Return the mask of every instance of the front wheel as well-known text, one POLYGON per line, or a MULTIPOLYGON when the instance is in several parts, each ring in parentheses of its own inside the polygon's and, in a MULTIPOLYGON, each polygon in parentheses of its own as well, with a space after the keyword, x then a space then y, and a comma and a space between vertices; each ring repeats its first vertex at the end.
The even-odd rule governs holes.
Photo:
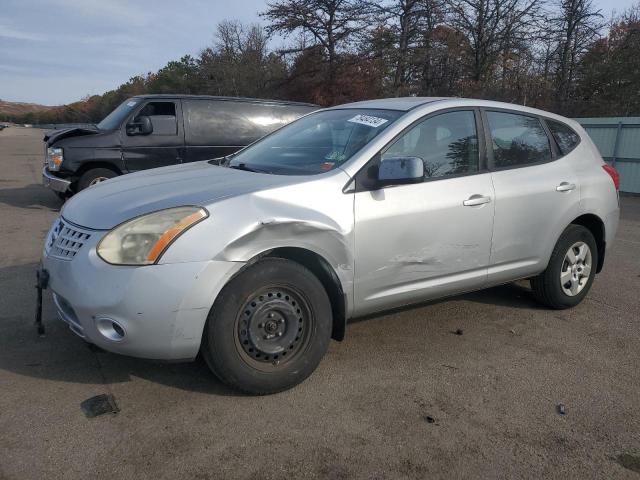
POLYGON ((82 174, 78 181, 78 186, 77 190, 78 192, 114 177, 119 176, 116 172, 110 169, 106 168, 93 168, 88 170, 82 174))
POLYGON ((269 394, 288 389, 303 381, 313 372, 326 352, 331 335, 332 317, 330 301, 321 283, 308 269, 297 263, 285 259, 267 258, 249 267, 234 278, 223 288, 210 312, 204 334, 202 352, 207 363, 216 376, 225 383, 250 394, 269 394))
POLYGON ((594 279, 598 260, 598 254, 596 242, 591 232, 583 226, 573 224, 566 228, 555 246, 546 270, 538 276, 531 279, 531 284, 534 295, 539 302, 549 307, 557 309, 563 309, 575 306, 582 301, 590 289, 594 279))

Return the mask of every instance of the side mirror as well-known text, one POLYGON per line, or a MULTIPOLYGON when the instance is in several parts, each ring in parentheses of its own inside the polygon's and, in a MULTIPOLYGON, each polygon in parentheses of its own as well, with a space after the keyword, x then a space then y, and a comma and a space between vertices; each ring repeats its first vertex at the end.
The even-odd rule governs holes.
POLYGON ((391 158, 382 159, 379 165, 377 175, 377 187, 392 185, 413 184, 422 182, 424 178, 424 164, 422 159, 418 157, 393 157, 391 158))
POLYGON ((153 131, 153 125, 149 116, 140 116, 135 119, 135 121, 130 123, 126 125, 126 131, 127 135, 131 136, 140 135, 150 135, 153 131))

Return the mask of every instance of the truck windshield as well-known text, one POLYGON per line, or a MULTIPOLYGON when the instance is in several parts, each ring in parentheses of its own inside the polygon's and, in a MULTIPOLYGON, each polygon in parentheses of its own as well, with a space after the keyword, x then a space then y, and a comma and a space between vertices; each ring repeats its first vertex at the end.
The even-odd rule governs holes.
POLYGON ((367 109, 338 109, 317 112, 297 120, 249 146, 231 157, 229 161, 229 167, 267 173, 293 175, 317 174, 331 170, 347 162, 351 157, 383 131, 405 112, 400 111, 367 109))
POLYGON ((140 102, 140 100, 133 98, 125 101, 104 118, 101 122, 97 124, 97 128, 101 130, 114 130, 120 127, 121 123, 140 102))

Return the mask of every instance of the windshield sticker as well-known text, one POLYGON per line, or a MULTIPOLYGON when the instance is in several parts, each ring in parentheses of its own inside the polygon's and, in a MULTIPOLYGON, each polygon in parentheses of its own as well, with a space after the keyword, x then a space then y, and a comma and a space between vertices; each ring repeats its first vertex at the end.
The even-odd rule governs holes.
POLYGON ((388 120, 383 118, 367 115, 359 114, 348 120, 349 122, 356 123, 364 125, 371 127, 376 128, 388 122, 388 120))
POLYGON ((135 101, 129 101, 128 103, 127 101, 127 106, 130 107, 131 107, 135 106, 137 102, 135 101))

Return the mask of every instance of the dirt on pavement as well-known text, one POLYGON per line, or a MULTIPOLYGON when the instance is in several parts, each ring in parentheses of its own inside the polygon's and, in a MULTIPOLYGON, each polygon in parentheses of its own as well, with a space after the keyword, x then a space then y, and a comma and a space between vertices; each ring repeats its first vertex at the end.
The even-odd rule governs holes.
POLYGON ((0 479, 85 478, 299 479, 304 478, 354 479, 439 478, 640 478, 635 469, 640 451, 640 198, 622 198, 622 219, 616 240, 587 299, 575 309, 557 312, 534 303, 526 284, 508 285, 349 323, 345 341, 333 343, 317 371, 303 384, 287 392, 266 397, 246 397, 220 384, 202 362, 165 365, 93 350, 55 317, 49 295, 45 295, 45 337, 38 338, 33 323, 35 308, 34 274, 45 234, 62 204, 54 194, 41 186, 42 154, 41 130, 11 127, 0 132, 0 451, 0 479), (80 403, 97 394, 113 394, 121 412, 88 419, 81 410, 80 403), (565 414, 559 414, 558 405, 564 404, 565 414))

